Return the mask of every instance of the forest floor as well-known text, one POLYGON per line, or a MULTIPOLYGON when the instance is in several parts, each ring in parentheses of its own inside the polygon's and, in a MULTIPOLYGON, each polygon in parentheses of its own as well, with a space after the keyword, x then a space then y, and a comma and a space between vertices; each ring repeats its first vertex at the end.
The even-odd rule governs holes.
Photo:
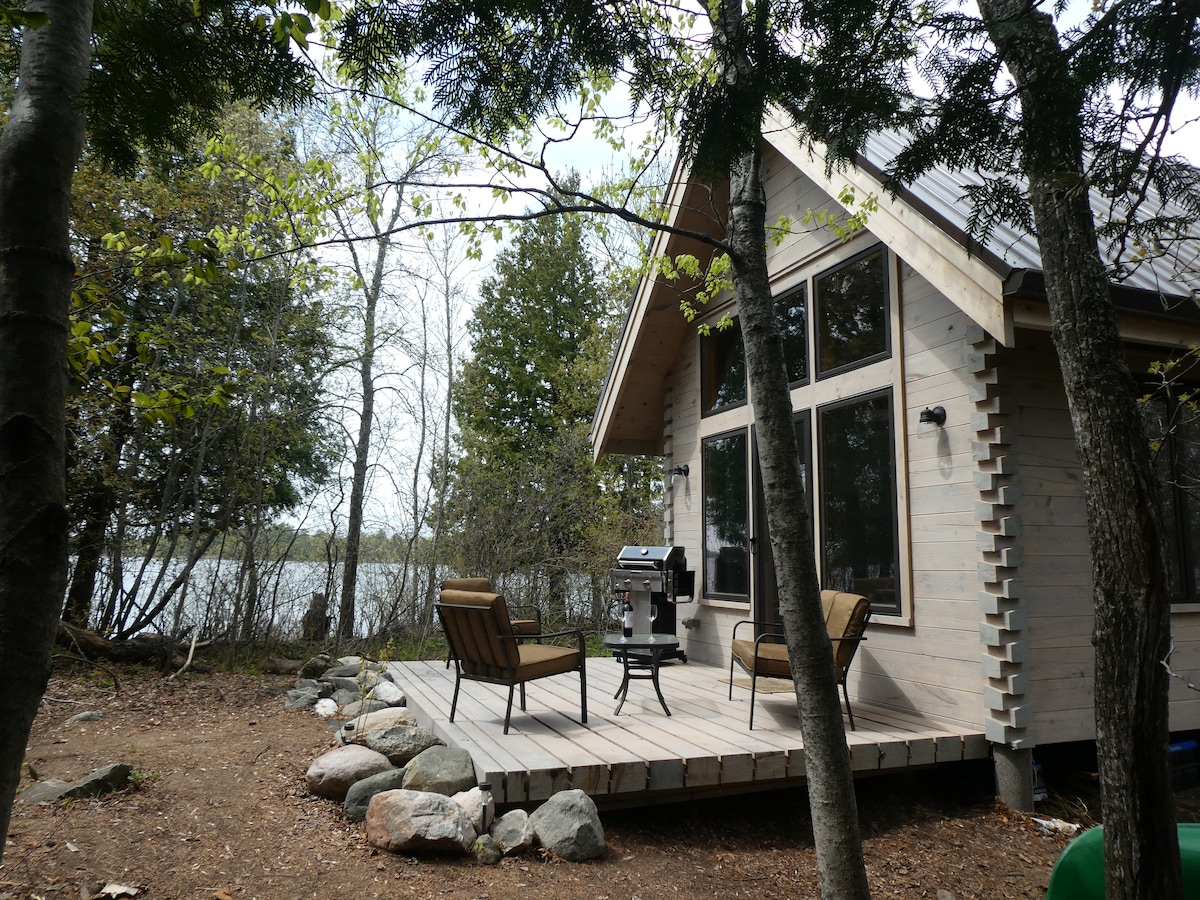
MULTIPOLYGON (((282 696, 294 679, 278 676, 186 673, 170 684, 160 675, 121 669, 119 692, 104 672, 61 672, 53 678, 29 742, 27 762, 40 778, 76 779, 102 765, 118 761, 135 765, 136 787, 98 799, 16 806, 0 872, 0 899, 109 897, 291 900, 305 896, 329 900, 406 897, 583 900, 661 900, 672 897, 816 898, 819 894, 806 797, 802 789, 602 814, 609 851, 599 860, 578 865, 537 853, 486 867, 469 858, 403 857, 377 851, 367 843, 364 826, 346 822, 338 804, 309 795, 303 777, 311 760, 334 744, 331 729, 310 710, 285 711, 282 696), (103 710, 102 720, 67 726, 65 720, 85 710, 103 710)), ((859 804, 870 884, 876 898, 1043 898, 1052 867, 1067 839, 994 802, 989 764, 961 764, 914 775, 881 777, 859 782, 859 804)), ((1086 825, 1095 824, 1096 800, 1085 774, 1070 793, 1053 795, 1038 816, 1056 816, 1086 825)), ((1200 789, 1177 794, 1182 820, 1200 812, 1200 789)))

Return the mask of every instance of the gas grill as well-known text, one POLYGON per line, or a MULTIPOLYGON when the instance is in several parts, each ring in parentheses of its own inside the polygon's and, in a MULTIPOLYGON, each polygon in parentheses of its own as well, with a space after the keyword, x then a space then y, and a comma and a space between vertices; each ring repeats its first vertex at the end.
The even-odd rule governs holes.
MULTIPOLYGON (((610 572, 610 586, 620 604, 627 598, 634 608, 634 633, 676 634, 676 603, 690 601, 694 592, 695 573, 688 570, 684 548, 676 546, 652 546, 630 545, 623 548, 618 556, 616 566, 610 572)), ((686 655, 682 650, 664 651, 662 658, 680 658, 686 662, 686 655)))

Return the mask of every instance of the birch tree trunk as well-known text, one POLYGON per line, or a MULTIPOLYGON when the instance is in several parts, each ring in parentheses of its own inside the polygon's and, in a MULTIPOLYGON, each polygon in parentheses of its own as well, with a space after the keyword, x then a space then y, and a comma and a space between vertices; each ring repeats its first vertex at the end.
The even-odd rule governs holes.
POLYGON ((1024 137, 1023 161, 1041 254, 1054 341, 1062 370, 1086 491, 1095 610, 1095 713, 1104 823, 1106 894, 1109 900, 1169 900, 1183 896, 1168 752, 1170 617, 1159 500, 1149 449, 1136 406, 1135 385, 1126 363, 1106 273, 1099 252, 1082 158, 1082 97, 1073 84, 1053 20, 1021 0, 978 0, 985 23, 1019 89, 1024 137))
POLYGON ((834 669, 833 654, 822 612, 811 529, 808 521, 782 343, 770 287, 766 257, 765 196, 760 177, 761 149, 742 157, 731 170, 729 242, 733 249, 734 286, 744 343, 771 546, 774 556, 780 609, 797 696, 805 754, 807 784, 822 897, 826 900, 863 900, 870 897, 863 856, 852 771, 834 669))
POLYGON ((82 148, 84 122, 77 104, 88 73, 92 19, 92 0, 31 0, 26 10, 49 15, 49 24, 24 31, 16 96, 0 141, 0 680, 6 687, 0 694, 0 850, 2 856, 29 732, 50 673, 50 655, 67 581, 67 515, 65 505, 65 424, 67 319, 74 268, 69 247, 70 192, 74 168, 82 148))

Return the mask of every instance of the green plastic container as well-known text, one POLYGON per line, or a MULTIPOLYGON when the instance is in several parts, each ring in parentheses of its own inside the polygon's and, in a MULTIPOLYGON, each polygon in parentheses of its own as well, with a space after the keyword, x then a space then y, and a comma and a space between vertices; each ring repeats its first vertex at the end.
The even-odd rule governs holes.
MULTIPOLYGON (((1046 900, 1105 900, 1102 826, 1085 831, 1065 848, 1052 872, 1046 900)), ((1178 826, 1185 900, 1200 900, 1200 824, 1185 823, 1178 826)))

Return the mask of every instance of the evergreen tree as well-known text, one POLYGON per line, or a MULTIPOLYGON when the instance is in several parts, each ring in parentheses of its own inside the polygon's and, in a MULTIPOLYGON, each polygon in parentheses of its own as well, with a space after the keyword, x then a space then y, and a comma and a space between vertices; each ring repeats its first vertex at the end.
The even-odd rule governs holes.
MULTIPOLYGON (((621 507, 611 507, 613 472, 593 469, 587 434, 604 370, 596 366, 597 356, 606 360, 612 345, 600 337, 610 333, 598 277, 579 217, 545 216, 525 223, 495 261, 495 274, 482 284, 480 301, 470 324, 472 357, 465 363, 454 400, 462 453, 454 468, 453 495, 458 563, 464 572, 494 576, 518 572, 532 596, 522 598, 543 603, 557 622, 567 616, 567 578, 595 569, 595 554, 610 551, 612 540, 600 537, 621 507)), ((626 493, 626 517, 618 527, 628 528, 649 506, 648 480, 643 478, 626 493)))

